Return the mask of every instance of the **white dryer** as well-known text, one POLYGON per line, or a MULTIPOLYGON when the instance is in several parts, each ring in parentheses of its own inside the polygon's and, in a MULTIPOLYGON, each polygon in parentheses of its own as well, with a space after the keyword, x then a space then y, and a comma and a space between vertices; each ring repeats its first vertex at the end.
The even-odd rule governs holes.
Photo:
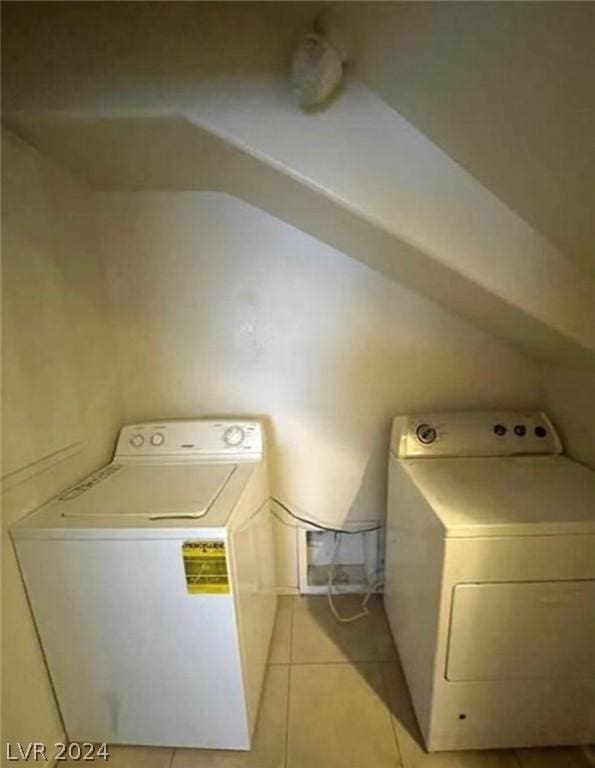
POLYGON ((122 428, 113 462, 14 526, 11 533, 68 737, 74 741, 215 748, 250 749, 275 614, 274 560, 263 430, 259 422, 171 421, 133 425, 122 428))
POLYGON ((588 743, 595 741, 595 472, 561 455, 561 443, 551 423, 543 413, 429 413, 395 418, 392 431, 387 514, 385 606, 424 740, 429 751, 588 743))

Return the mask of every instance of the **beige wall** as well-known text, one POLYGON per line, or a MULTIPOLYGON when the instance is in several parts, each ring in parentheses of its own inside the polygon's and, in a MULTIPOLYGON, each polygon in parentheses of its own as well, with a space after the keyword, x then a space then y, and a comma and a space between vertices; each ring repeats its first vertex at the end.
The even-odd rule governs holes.
POLYGON ((90 193, 17 139, 3 134, 2 148, 3 174, 2 205, 3 263, 2 339, 3 343, 3 471, 4 478, 2 500, 2 741, 42 741, 49 745, 62 736, 62 728, 49 684, 8 533, 9 525, 107 460, 120 422, 119 393, 106 300, 104 276, 97 252, 90 193))
POLYGON ((561 434, 567 453, 573 458, 595 469, 595 372, 559 368, 547 368, 544 374, 545 407, 561 434))
MULTIPOLYGON (((394 414, 431 408, 527 407, 539 405, 539 369, 521 355, 362 264, 250 205, 220 193, 136 193, 100 195, 102 244, 110 279, 127 418, 134 420, 216 414, 263 415, 268 421, 274 491, 300 512, 334 523, 383 517, 386 455, 390 419, 394 414)), ((294 544, 285 542, 282 583, 295 585, 294 544)))

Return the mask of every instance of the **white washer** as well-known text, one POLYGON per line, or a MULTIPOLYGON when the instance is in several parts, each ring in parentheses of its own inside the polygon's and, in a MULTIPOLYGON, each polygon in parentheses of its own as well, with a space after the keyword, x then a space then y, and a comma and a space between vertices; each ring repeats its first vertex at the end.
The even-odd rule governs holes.
POLYGON ((595 741, 595 472, 563 456, 557 434, 544 413, 432 413, 393 420, 388 493, 385 606, 424 740, 429 751, 587 743, 595 741))
POLYGON ((113 462, 12 527, 13 540, 69 740, 81 741, 249 750, 254 728, 275 615, 274 559, 263 431, 259 422, 172 421, 128 426, 121 431, 113 462))

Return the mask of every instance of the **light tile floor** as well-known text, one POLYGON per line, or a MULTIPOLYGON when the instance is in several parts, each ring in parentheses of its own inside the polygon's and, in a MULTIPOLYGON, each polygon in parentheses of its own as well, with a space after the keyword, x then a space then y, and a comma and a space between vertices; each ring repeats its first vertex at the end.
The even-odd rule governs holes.
MULTIPOLYGON (((132 747, 110 747, 110 768, 592 768, 579 749, 532 749, 473 752, 425 753, 381 602, 375 597, 370 602, 370 615, 352 624, 340 624, 331 616, 325 597, 282 597, 280 601, 258 721, 252 750, 248 752, 132 747)), ((342 596, 337 604, 345 615, 359 608, 359 596, 342 596)))

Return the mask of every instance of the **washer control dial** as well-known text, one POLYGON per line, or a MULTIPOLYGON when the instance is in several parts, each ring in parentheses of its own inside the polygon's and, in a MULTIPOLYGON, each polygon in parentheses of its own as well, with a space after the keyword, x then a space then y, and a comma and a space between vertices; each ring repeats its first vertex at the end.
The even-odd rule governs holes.
POLYGON ((151 440, 151 444, 154 446, 159 446, 163 444, 165 439, 163 434, 158 432, 152 435, 151 440))
POLYGON ((129 441, 131 446, 135 448, 140 448, 144 443, 144 436, 141 434, 133 434, 129 441))
POLYGON ((419 442, 425 445, 429 445, 436 441, 437 433, 435 428, 428 424, 422 424, 417 427, 416 432, 416 436, 419 442))
POLYGON ((223 435, 223 439, 226 446, 231 447, 236 447, 242 444, 244 440, 245 436, 244 430, 242 427, 235 425, 229 427, 224 431, 223 435))

